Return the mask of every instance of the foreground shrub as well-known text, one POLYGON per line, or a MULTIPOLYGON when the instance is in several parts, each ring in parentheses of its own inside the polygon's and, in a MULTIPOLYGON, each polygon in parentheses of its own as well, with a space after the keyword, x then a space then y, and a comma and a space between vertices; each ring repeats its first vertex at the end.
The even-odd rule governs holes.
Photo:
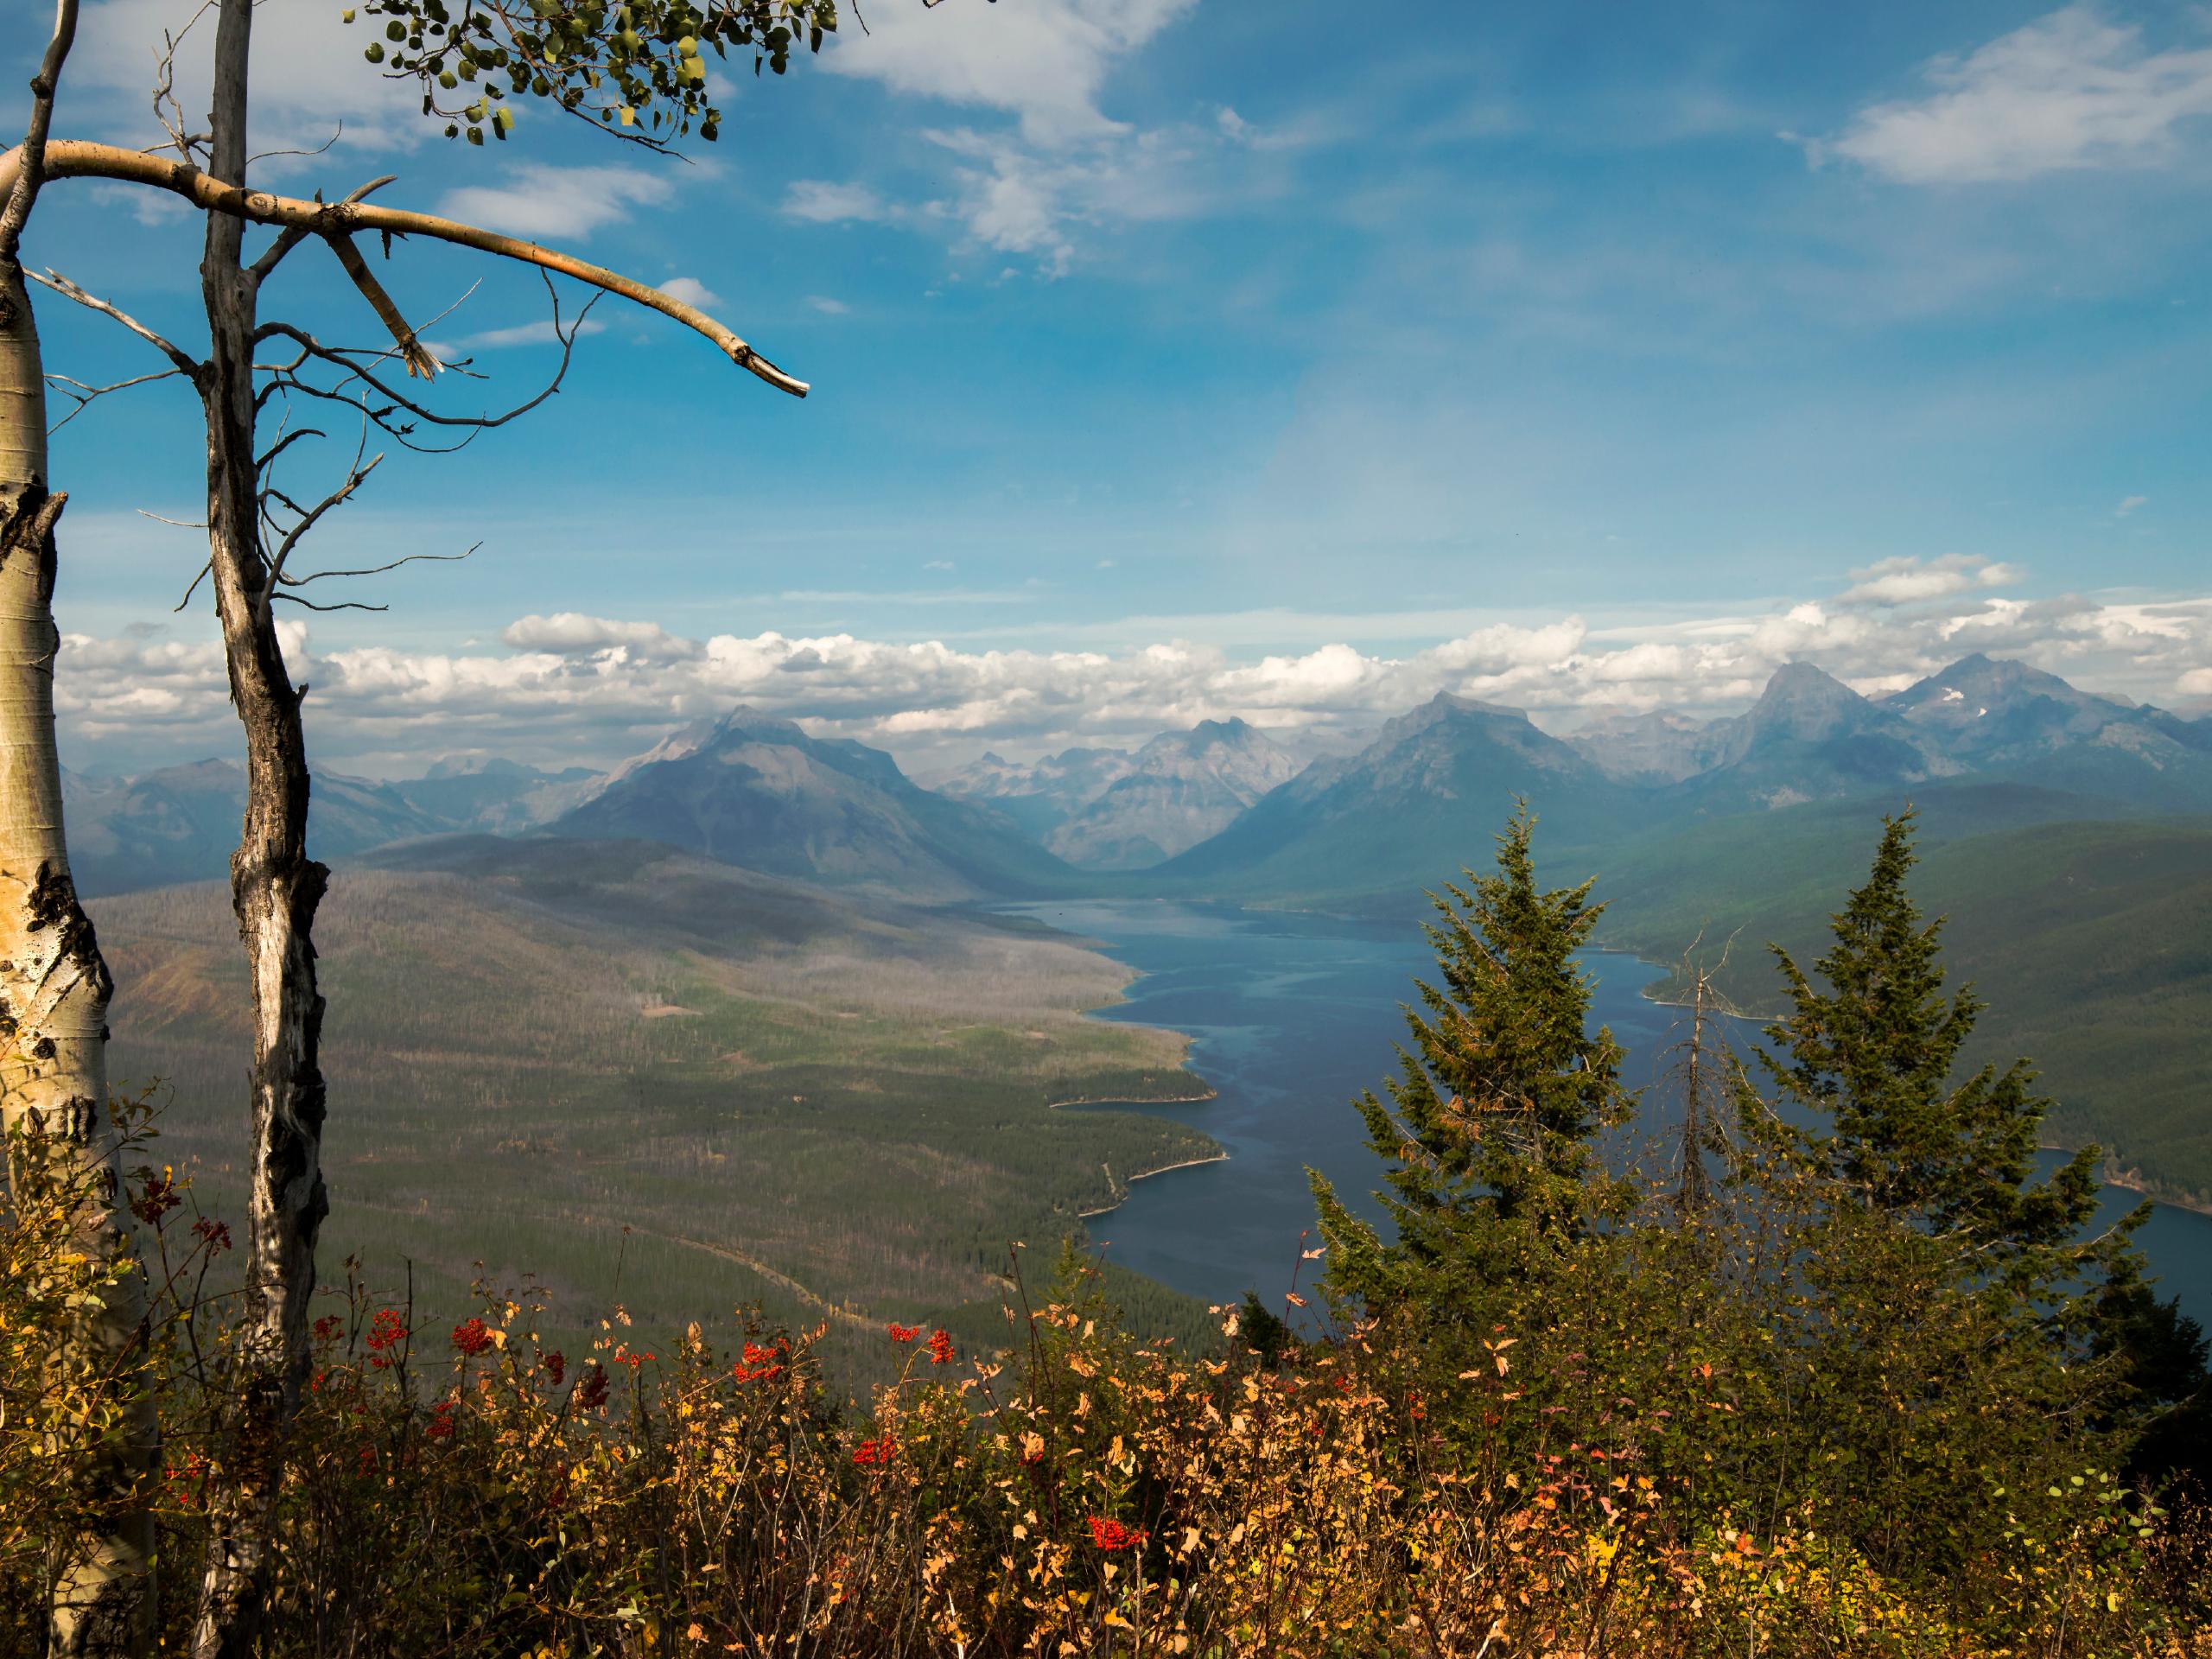
MULTIPOLYGON (((1649 1463, 1625 1410, 1618 1433, 1517 1445, 1447 1436, 1371 1328, 1262 1356, 1228 1314, 1223 1353, 1198 1357, 1132 1338, 1075 1267, 1036 1311, 1012 1313, 1002 1352, 965 1356, 944 1333, 893 1325, 881 1339, 905 1367, 860 1415, 833 1408, 807 1335, 739 1325, 718 1341, 696 1325, 666 1344, 642 1338, 618 1311, 584 1353, 541 1341, 532 1299, 495 1297, 456 1325, 377 1296, 356 1276, 330 1297, 283 1497, 264 1649, 270 1656, 887 1655, 2202 1655, 2202 1569, 2188 1528, 2095 1471, 2036 1493, 1989 1493, 2005 1543, 1979 1563, 1975 1605, 1938 1606, 1876 1571, 1810 1511, 1769 1523, 1703 1516, 1681 1482, 1649 1463)), ((207 1353, 224 1341, 222 1303, 176 1300, 149 1351, 169 1437, 160 1509, 166 1630, 181 1632, 204 1537, 207 1353)), ((0 1467, 11 1474, 0 1651, 38 1652, 41 1516, 68 1515, 20 1475, 38 1458, 14 1414, 0 1430, 0 1467)), ((1512 1338, 1496 1335, 1465 1387, 1501 1414, 1525 1391, 1512 1338)), ((157 1218, 206 1264, 220 1230, 157 1218)), ((21 1401, 33 1346, 7 1345, 6 1399, 21 1401)), ((35 1273, 10 1276, 10 1317, 33 1310, 35 1273)))

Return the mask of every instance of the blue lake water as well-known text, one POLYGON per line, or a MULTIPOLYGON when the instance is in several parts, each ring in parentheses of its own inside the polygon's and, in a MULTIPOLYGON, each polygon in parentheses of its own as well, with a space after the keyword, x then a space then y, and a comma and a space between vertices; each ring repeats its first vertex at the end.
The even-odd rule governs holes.
MULTIPOLYGON (((1192 1038, 1189 1065, 1218 1092, 1207 1103, 1117 1108, 1173 1117, 1203 1129, 1221 1143, 1230 1158, 1135 1182, 1126 1204, 1090 1224, 1108 1257, 1212 1303, 1234 1300, 1255 1287, 1274 1306, 1298 1268, 1302 1235, 1313 1223, 1306 1167, 1327 1174, 1341 1198, 1371 1214, 1381 1172, 1351 1099, 1392 1072, 1415 975, 1433 979, 1433 959, 1418 928, 1306 914, 1143 901, 1049 903, 1020 906, 1021 912, 1094 940, 1141 975, 1121 1003, 1097 1017, 1173 1028, 1192 1038)), ((1592 1014, 1628 1051, 1624 1079, 1631 1086, 1652 1085, 1667 1067, 1666 1050, 1683 1036, 1681 1012, 1642 995, 1660 971, 1628 957, 1592 952, 1585 963, 1597 983, 1592 1014)), ((2184 1311, 2212 1327, 2212 1217, 2160 1205, 2138 1236, 2165 1294, 2179 1295, 2184 1311)), ((2135 1194, 2108 1188, 2104 1208, 2115 1217, 2140 1201, 2135 1194)), ((1663 1088, 1652 1088, 1648 1124, 1664 1114, 1663 1088)))

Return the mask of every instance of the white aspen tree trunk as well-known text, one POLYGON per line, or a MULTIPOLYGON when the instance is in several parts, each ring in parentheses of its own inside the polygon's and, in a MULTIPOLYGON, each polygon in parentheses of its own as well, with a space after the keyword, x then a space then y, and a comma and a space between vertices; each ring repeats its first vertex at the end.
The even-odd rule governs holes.
MULTIPOLYGON (((231 861, 233 906, 248 960, 254 1005, 246 1288, 205 1575, 192 1645, 194 1659, 247 1659, 259 1623, 287 1435, 307 1371, 316 1239, 327 1205, 319 1160, 326 1092, 317 1058, 322 1014, 310 931, 329 873, 305 854, 309 782, 299 705, 275 628, 266 572, 258 545, 252 336, 256 323, 256 281, 242 264, 243 220, 210 213, 201 277, 212 343, 203 388, 208 444, 208 518, 213 581, 232 699, 246 737, 248 797, 240 842, 231 861)), ((233 187, 244 181, 251 0, 223 0, 217 31, 212 175, 233 187)))
POLYGON ((63 1363, 93 1366, 131 1392, 124 1421, 88 1451, 86 1466, 97 1519, 92 1535, 59 1542, 49 1651, 57 1656, 138 1655, 151 1648, 155 1557, 149 1499, 159 1472, 159 1435, 151 1398, 136 1389, 147 1313, 135 1232, 103 1120, 108 1102, 105 1017, 112 984, 90 922, 77 900, 66 851, 52 680, 60 638, 51 611, 56 554, 53 531, 63 498, 49 492, 42 359, 21 270, 12 257, 0 263, 0 1111, 10 1131, 38 1130, 56 1165, 48 1172, 10 1171, 18 1183, 41 1174, 65 1179, 83 1205, 80 1230, 89 1250, 126 1259, 129 1269, 79 1329, 54 1334, 63 1363))

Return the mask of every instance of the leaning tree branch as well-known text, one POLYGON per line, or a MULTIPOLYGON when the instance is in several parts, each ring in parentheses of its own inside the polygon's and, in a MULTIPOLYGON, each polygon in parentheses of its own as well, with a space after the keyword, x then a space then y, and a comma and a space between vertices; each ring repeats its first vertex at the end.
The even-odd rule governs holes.
POLYGON ((181 373, 198 383, 202 365, 164 337, 109 302, 92 296, 71 280, 50 270, 43 274, 26 270, 24 274, 48 289, 114 320, 163 353, 181 373))
MULTIPOLYGON (((317 203, 226 184, 188 162, 89 141, 56 141, 44 146, 43 163, 47 177, 94 177, 143 184, 177 194, 200 209, 289 229, 297 227, 329 238, 367 232, 418 236, 464 246, 565 275, 669 316, 714 342, 736 365, 791 395, 805 397, 809 386, 776 366, 735 334, 701 310, 648 285, 556 250, 438 216, 382 207, 363 202, 317 203)), ((21 149, 0 156, 0 188, 12 190, 21 176, 21 149)))
MULTIPOLYGON (((284 229, 249 269, 248 273, 257 286, 264 281, 289 253, 314 232, 304 226, 284 229)), ((343 199, 343 205, 356 204, 382 188, 395 181, 397 175, 382 175, 365 183, 343 199)))
POLYGON ((342 269, 370 304, 393 338, 410 377, 428 380, 434 378, 440 366, 435 358, 421 344, 417 335, 368 266, 350 238, 336 234, 326 238, 342 269))

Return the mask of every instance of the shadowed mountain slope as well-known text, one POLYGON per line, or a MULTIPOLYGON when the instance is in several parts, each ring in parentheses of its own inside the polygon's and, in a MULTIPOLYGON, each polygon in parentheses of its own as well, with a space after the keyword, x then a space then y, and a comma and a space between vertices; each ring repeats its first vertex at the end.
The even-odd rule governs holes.
POLYGON ((1999 661, 1976 653, 1888 699, 1885 704, 1957 765, 2049 788, 2119 799, 2146 810, 2190 811, 2212 807, 2212 728, 2154 708, 2128 704, 2080 690, 2060 677, 2014 661, 1999 661))
POLYGON ((1635 796, 1569 746, 1540 730, 1519 711, 1446 694, 1385 725, 1374 742, 1353 756, 1315 764, 1263 798, 1226 830, 1160 867, 1154 875, 1184 888, 1227 897, 1292 894, 1338 902, 1379 899, 1395 908, 1484 858, 1498 829, 1522 798, 1542 817, 1555 844, 1580 844, 1598 837, 1619 821, 1635 796))
POLYGON ((870 885, 907 899, 942 902, 990 896, 1038 896, 1067 890, 1076 875, 1001 814, 922 789, 906 779, 889 755, 849 740, 817 740, 794 724, 742 706, 717 720, 691 728, 620 767, 589 798, 550 826, 556 835, 579 838, 652 840, 751 870, 839 886, 870 885))
MULTIPOLYGON (((92 779, 64 772, 64 797, 72 869, 81 893, 113 893, 226 877, 244 816, 247 785, 243 767, 230 760, 209 759, 120 780, 92 779)), ((368 849, 419 836, 482 830, 512 833, 531 828, 559 810, 594 776, 581 768, 554 775, 505 760, 433 766, 425 779, 386 784, 322 770, 313 778, 308 842, 312 855, 327 861, 346 861, 368 849)))
POLYGON ((1713 723, 1707 730, 1713 760, 1710 769, 1672 788, 1663 798, 1668 806, 1708 814, 1785 808, 1809 802, 1891 791, 1965 770, 1896 712, 1878 705, 1812 664, 1797 663, 1777 669, 1757 703, 1744 715, 1713 723))

